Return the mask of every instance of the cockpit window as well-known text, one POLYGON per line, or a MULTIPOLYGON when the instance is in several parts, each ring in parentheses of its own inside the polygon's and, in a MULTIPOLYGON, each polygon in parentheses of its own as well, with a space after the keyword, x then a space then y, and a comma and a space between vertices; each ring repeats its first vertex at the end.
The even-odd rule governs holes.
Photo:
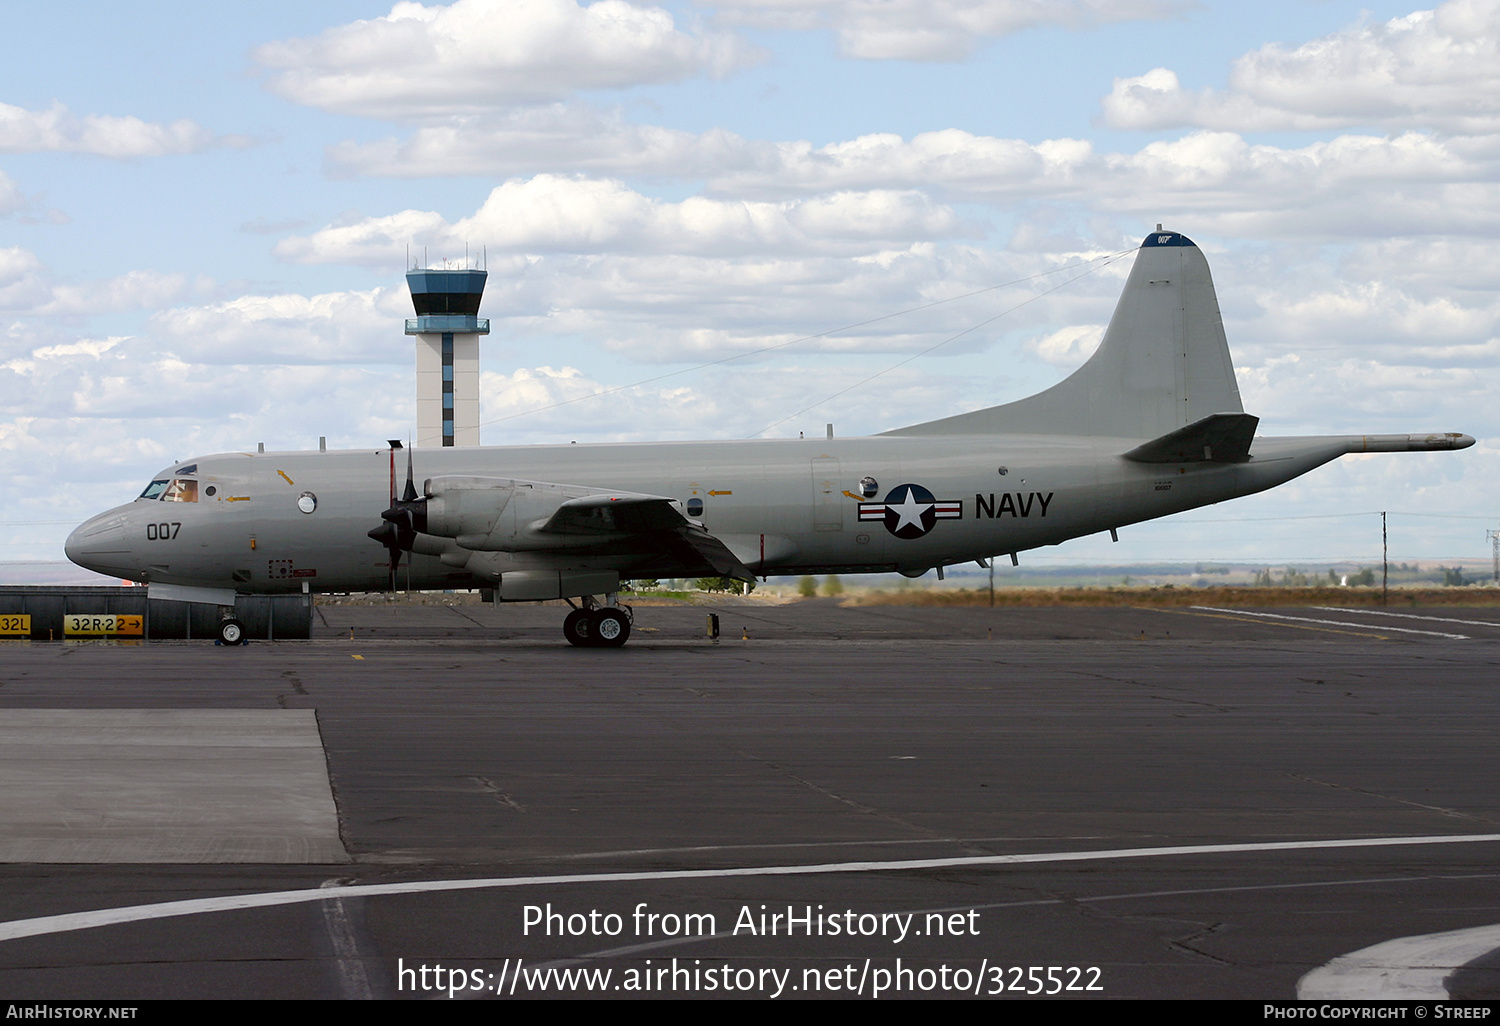
POLYGON ((195 463, 178 468, 179 469, 175 472, 180 475, 197 474, 197 467, 195 463))
POLYGON ((198 502, 198 481, 191 479, 179 478, 174 479, 161 497, 161 501, 176 502, 198 502))
POLYGON ((159 499, 162 493, 171 482, 165 479, 152 481, 141 494, 138 498, 145 499, 159 499))

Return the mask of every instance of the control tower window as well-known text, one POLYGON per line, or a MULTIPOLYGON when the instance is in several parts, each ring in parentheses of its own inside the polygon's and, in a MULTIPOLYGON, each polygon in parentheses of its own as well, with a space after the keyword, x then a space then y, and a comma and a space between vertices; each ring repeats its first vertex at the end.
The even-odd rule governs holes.
POLYGON ((461 315, 474 316, 478 313, 482 295, 478 293, 413 293, 412 299, 415 312, 419 315, 461 315))

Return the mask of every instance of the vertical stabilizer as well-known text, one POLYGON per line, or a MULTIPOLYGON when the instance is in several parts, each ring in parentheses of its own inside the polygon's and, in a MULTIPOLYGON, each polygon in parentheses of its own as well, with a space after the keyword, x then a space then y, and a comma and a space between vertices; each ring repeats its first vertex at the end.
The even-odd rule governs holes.
POLYGON ((1243 412, 1208 264, 1199 247, 1180 233, 1158 230, 1143 241, 1101 345, 1083 366, 1054 387, 1016 402, 887 432, 891 435, 1000 434, 1085 435, 1153 439, 1214 414, 1243 412))

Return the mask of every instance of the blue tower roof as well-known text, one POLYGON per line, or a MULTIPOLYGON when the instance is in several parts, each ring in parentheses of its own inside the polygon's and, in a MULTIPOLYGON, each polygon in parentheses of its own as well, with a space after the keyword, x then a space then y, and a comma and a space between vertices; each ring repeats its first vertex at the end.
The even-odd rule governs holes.
POLYGON ((406 334, 453 332, 488 334, 488 321, 477 316, 488 272, 481 270, 443 270, 425 269, 407 272, 407 279, 417 317, 406 321, 406 334))

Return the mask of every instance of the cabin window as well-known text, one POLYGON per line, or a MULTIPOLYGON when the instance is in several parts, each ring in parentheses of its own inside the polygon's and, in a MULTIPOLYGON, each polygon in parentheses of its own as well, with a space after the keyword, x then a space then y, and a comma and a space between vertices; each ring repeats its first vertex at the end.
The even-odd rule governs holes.
POLYGON ((179 478, 173 480, 161 496, 161 501, 174 502, 198 502, 198 481, 191 479, 179 478))
POLYGON ((704 507, 704 503, 702 499, 698 497, 693 497, 688 500, 686 504, 687 514, 691 517, 697 518, 703 516, 704 507))

